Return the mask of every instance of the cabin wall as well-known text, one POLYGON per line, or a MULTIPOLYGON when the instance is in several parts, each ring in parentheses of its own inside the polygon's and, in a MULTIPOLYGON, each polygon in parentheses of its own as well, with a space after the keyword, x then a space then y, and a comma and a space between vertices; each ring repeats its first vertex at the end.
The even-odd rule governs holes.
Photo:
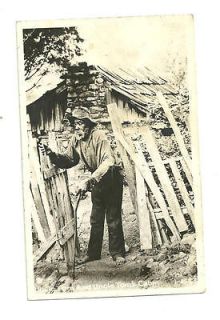
POLYGON ((64 93, 49 95, 37 101, 27 108, 27 113, 29 114, 31 127, 31 131, 37 135, 46 135, 52 131, 59 132, 63 131, 63 127, 62 122, 66 108, 66 92, 62 92, 64 93))

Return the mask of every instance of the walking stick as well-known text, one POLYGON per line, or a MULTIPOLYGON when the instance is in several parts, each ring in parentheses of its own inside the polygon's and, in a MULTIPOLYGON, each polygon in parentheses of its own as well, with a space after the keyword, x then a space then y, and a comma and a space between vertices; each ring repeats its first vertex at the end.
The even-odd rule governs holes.
POLYGON ((77 230, 77 211, 78 207, 81 197, 81 192, 77 195, 76 204, 74 208, 74 239, 73 256, 73 267, 74 271, 73 278, 75 278, 75 261, 76 251, 78 243, 77 230))

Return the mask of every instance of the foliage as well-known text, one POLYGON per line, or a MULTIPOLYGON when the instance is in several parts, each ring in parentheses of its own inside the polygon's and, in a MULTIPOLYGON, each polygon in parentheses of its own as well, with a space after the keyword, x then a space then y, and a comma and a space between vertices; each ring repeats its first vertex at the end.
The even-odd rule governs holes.
POLYGON ((24 53, 25 81, 27 81, 37 77, 37 82, 50 71, 52 67, 62 75, 73 62, 75 57, 82 55, 82 51, 79 44, 84 41, 80 37, 76 27, 72 27, 66 28, 49 28, 27 29, 23 29, 24 53))

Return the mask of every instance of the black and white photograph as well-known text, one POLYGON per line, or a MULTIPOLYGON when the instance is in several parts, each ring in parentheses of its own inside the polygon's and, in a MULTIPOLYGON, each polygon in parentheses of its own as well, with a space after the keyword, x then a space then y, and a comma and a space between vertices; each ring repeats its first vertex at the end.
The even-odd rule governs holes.
POLYGON ((70 298, 126 296, 188 293, 201 293, 205 291, 204 272, 202 208, 199 153, 194 45, 194 20, 192 15, 163 15, 159 16, 78 19, 70 20, 26 21, 17 23, 17 36, 21 131, 25 240, 28 300, 70 298))

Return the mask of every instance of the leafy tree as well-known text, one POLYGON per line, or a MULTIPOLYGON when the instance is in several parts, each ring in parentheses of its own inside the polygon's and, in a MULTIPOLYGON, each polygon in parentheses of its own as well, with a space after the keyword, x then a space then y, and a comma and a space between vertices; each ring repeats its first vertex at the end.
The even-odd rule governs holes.
POLYGON ((48 28, 26 29, 23 30, 24 55, 25 81, 34 79, 34 83, 26 90, 29 91, 34 87, 35 87, 44 76, 53 69, 61 74, 64 74, 69 66, 73 63, 75 57, 83 54, 80 45, 84 40, 80 37, 76 27, 66 27, 62 28, 48 28))

